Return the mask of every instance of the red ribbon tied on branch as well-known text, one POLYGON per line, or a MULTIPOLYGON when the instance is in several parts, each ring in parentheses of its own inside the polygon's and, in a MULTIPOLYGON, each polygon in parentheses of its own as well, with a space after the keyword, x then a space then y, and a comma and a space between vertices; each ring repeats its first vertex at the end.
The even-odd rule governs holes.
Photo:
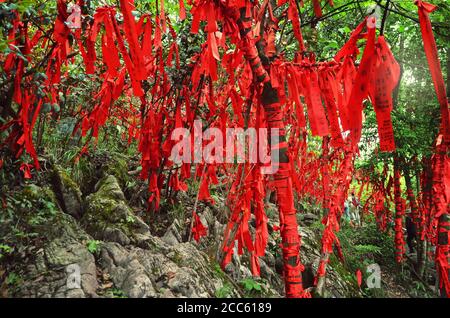
POLYGON ((418 0, 414 3, 418 6, 418 12, 424 47, 429 67, 433 82, 440 106, 441 112, 441 130, 444 135, 445 142, 449 142, 450 134, 450 124, 448 105, 448 101, 446 95, 446 90, 443 76, 442 75, 440 63, 438 56, 437 48, 430 21, 429 14, 438 8, 434 5, 418 0))

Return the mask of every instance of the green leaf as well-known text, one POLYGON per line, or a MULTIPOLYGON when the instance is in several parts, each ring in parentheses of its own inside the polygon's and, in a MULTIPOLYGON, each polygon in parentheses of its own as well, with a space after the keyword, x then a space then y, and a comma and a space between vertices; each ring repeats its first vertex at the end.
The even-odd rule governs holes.
POLYGON ((98 250, 101 243, 100 241, 96 240, 90 240, 89 242, 88 240, 87 248, 90 253, 95 254, 98 250))

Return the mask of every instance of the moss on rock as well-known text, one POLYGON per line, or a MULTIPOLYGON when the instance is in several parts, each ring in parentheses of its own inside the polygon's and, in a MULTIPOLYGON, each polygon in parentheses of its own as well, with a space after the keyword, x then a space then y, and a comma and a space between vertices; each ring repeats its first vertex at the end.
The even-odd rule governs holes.
POLYGON ((81 221, 83 225, 89 233, 97 239, 116 242, 126 246, 131 242, 136 242, 145 241, 149 236, 149 228, 141 219, 134 215, 131 209, 127 204, 123 193, 116 178, 111 175, 107 175, 98 182, 96 186, 96 192, 90 195, 86 199, 86 211, 81 221))
POLYGON ((120 156, 117 154, 115 154, 115 157, 109 162, 104 166, 103 171, 104 175, 112 175, 116 177, 122 187, 125 187, 130 179, 129 175, 128 174, 128 166, 127 159, 124 155, 124 157, 120 156))
POLYGON ((52 177, 53 185, 61 206, 64 211, 69 214, 76 218, 80 218, 82 214, 82 194, 78 186, 61 167, 55 165, 52 177))

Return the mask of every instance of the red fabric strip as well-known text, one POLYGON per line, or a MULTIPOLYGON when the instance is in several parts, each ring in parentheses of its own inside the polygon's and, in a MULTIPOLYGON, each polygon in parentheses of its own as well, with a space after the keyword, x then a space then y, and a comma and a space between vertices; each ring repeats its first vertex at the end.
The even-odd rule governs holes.
POLYGON ((450 142, 450 124, 448 104, 445 85, 441 70, 440 63, 438 56, 436 44, 432 29, 431 23, 429 17, 429 13, 433 12, 437 7, 433 5, 419 0, 415 2, 418 7, 419 18, 424 48, 433 82, 440 106, 441 112, 441 130, 444 135, 446 142, 450 142))

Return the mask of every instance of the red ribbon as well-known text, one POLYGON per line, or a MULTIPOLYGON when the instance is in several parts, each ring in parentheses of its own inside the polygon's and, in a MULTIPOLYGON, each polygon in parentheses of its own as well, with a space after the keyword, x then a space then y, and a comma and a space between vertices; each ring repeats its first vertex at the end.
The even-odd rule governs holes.
POLYGON ((361 136, 363 101, 368 95, 373 62, 373 58, 375 53, 375 28, 368 28, 367 42, 359 68, 356 77, 354 85, 352 89, 347 108, 350 113, 349 116, 349 127, 351 131, 350 137, 354 146, 358 144, 361 136))
POLYGON ((448 101, 447 101, 445 85, 441 70, 440 63, 438 56, 436 44, 432 29, 431 23, 429 18, 429 14, 438 8, 434 5, 424 2, 420 0, 416 0, 415 4, 418 6, 418 12, 424 47, 431 75, 433 82, 440 106, 441 112, 441 130, 444 135, 445 142, 450 142, 450 131, 449 118, 448 101))
POLYGON ((400 75, 400 67, 394 58, 383 36, 378 37, 376 58, 374 58, 373 73, 370 89, 371 97, 375 111, 376 111, 381 151, 395 151, 395 146, 394 135, 391 117, 391 112, 393 108, 392 93, 398 83, 400 75))

